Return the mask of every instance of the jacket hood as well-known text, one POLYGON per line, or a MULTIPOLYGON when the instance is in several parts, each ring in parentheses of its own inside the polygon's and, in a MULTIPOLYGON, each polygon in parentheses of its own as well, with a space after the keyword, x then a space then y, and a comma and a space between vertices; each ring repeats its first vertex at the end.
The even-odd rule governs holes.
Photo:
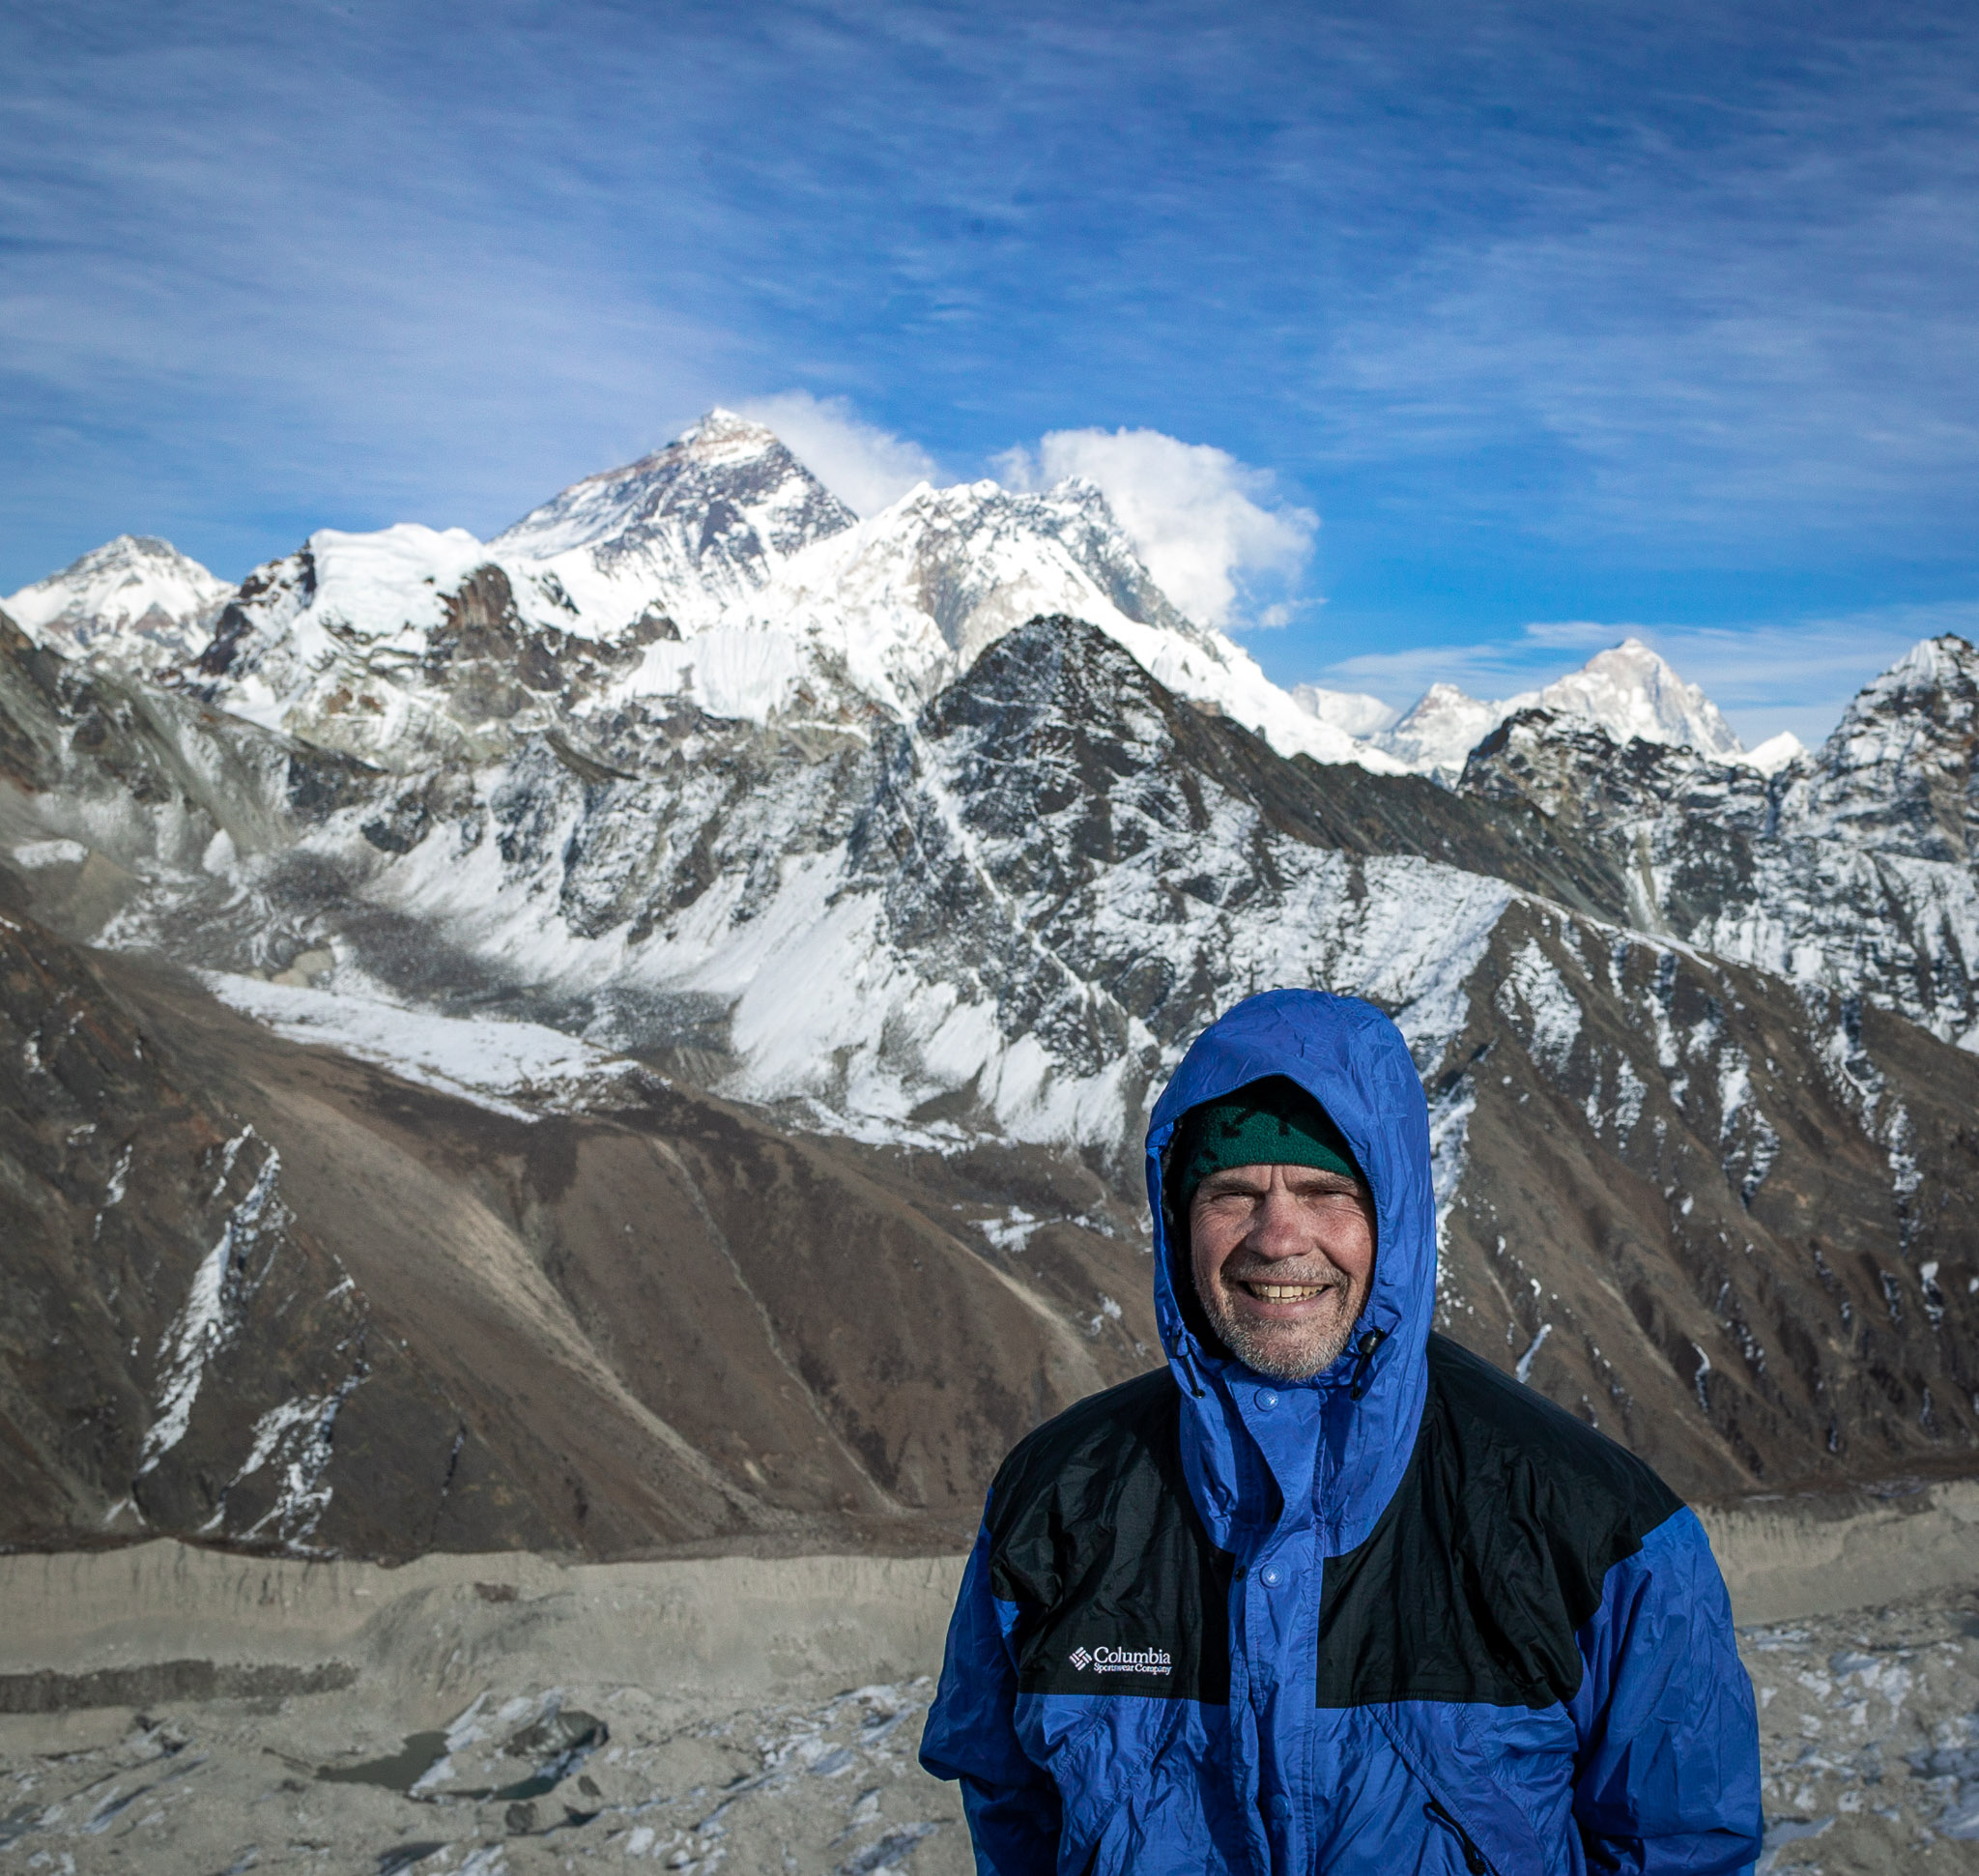
POLYGON ((1436 1298, 1436 1231, 1426 1101, 1405 1041, 1388 1017, 1363 1000, 1306 990, 1277 990, 1250 997, 1230 1010, 1194 1042, 1154 1109, 1147 1139, 1147 1178, 1154 1224, 1155 1301, 1163 1345, 1184 1396, 1184 1466, 1214 1541, 1234 1550, 1241 1529, 1283 1517, 1313 1520, 1327 1555, 1352 1548, 1370 1530, 1406 1469, 1426 1392, 1426 1347, 1436 1298), (1163 1159, 1177 1123, 1190 1109, 1269 1076, 1285 1076, 1313 1095, 1344 1135, 1370 1187, 1376 1214, 1376 1259, 1370 1295, 1354 1336, 1357 1347, 1374 1330, 1381 1341, 1357 1377, 1358 1347, 1307 1382, 1266 1382, 1225 1352, 1206 1346, 1184 1308, 1186 1248, 1173 1242, 1163 1203, 1163 1159), (1267 1421, 1255 1411, 1260 1395, 1269 1396, 1267 1421), (1263 1458, 1270 1484, 1254 1463, 1263 1458))

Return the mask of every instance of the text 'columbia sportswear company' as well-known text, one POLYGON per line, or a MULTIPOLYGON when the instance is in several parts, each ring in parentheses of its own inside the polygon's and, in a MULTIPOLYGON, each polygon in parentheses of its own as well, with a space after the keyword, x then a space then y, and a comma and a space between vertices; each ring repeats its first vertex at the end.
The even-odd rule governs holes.
POLYGON ((1158 1649, 1134 1651, 1101 1645, 1090 1650, 1082 1646, 1074 1649, 1069 1658, 1073 1665, 1082 1671, 1089 1669, 1097 1673, 1135 1673, 1164 1676, 1172 1672, 1172 1659, 1166 1651, 1158 1649))

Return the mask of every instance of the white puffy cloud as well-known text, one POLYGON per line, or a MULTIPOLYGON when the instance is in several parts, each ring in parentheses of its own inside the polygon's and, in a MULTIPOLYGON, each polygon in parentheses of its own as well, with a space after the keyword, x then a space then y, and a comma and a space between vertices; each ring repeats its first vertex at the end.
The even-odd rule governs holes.
POLYGON ((921 481, 937 479, 937 464, 920 445, 871 424, 855 415, 848 400, 840 396, 820 398, 797 390, 738 403, 739 413, 768 426, 821 482, 863 518, 878 512, 921 481))
POLYGON ((1212 446, 1190 444, 1157 431, 1086 429, 1048 432, 1035 450, 1012 449, 997 464, 1006 484, 1021 488, 1041 488, 1078 475, 1098 485, 1158 584, 1183 611, 1205 624, 1264 626, 1288 623, 1295 609, 1283 600, 1266 607, 1255 603, 1259 585, 1281 586, 1295 581, 1308 560, 1319 518, 1309 510, 1275 500, 1275 477, 1212 446))

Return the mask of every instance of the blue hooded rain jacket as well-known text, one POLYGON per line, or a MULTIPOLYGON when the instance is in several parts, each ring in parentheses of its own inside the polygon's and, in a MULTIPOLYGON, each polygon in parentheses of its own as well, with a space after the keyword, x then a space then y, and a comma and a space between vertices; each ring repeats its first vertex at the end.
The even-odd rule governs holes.
POLYGON ((1576 1420, 1431 1331, 1436 1244, 1426 1105, 1411 1057, 1393 1024, 1365 1002, 1312 992, 1277 991, 1244 1001, 1196 1041, 1154 1111, 1147 1144, 1157 1310, 1168 1366, 1079 1403, 1022 1441, 997 1475, 957 1607, 921 1759, 934 1775, 960 1780, 980 1870, 999 1876, 1203 1876, 1209 1872, 1577 1876, 1585 1870, 1693 1876, 1750 1868, 1762 1840, 1757 1729, 1750 1684, 1735 1655, 1727 1594, 1699 1522, 1642 1463, 1576 1420), (1163 1203, 1163 1149, 1187 1110, 1268 1076, 1286 1076, 1314 1095, 1347 1138, 1373 1192, 1378 1224, 1375 1281, 1353 1345, 1331 1370, 1303 1384, 1264 1380, 1209 1340, 1163 1203))

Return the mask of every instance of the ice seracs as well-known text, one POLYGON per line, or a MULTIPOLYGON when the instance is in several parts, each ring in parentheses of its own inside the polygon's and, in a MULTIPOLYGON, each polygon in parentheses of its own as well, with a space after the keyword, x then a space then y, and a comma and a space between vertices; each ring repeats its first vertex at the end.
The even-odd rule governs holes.
POLYGON ((178 665, 197 654, 233 588, 158 536, 122 534, 0 601, 0 607, 29 633, 61 650, 85 653, 97 661, 143 671, 178 665))

